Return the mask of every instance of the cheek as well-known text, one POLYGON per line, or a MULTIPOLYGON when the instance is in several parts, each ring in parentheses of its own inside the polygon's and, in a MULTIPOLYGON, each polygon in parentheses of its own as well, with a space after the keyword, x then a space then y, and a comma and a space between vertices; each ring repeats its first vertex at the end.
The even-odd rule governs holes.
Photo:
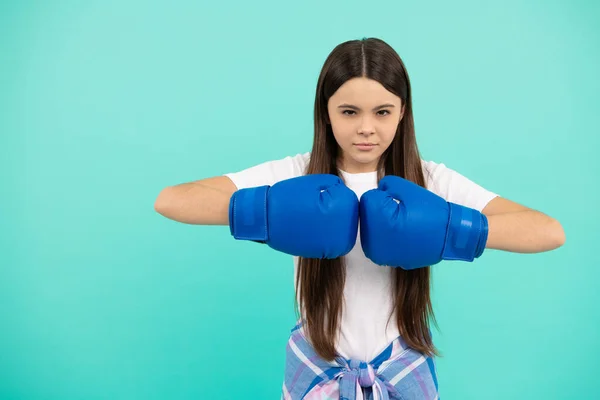
POLYGON ((348 126, 344 126, 347 124, 340 123, 336 123, 338 124, 333 123, 332 128, 333 134, 336 140, 342 144, 351 140, 352 136, 352 130, 348 126))
POLYGON ((396 128, 394 127, 387 127, 385 130, 380 133, 380 137, 382 142, 388 144, 392 142, 395 136, 396 132, 396 128))

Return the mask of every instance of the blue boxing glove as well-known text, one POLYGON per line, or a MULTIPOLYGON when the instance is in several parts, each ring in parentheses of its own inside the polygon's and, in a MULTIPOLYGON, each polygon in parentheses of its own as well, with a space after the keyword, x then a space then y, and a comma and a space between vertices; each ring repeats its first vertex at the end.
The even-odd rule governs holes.
POLYGON ((310 258, 335 258, 345 255, 354 247, 358 234, 358 211, 359 203, 356 194, 346 186, 340 178, 331 174, 311 174, 280 181, 275 184, 237 190, 230 199, 229 212, 229 221, 230 231, 235 239, 265 243, 273 249, 292 255, 310 258))
POLYGON ((360 238, 365 255, 375 263, 381 265, 401 267, 408 270, 433 265, 443 260, 459 260, 471 262, 483 253, 487 241, 488 229, 488 222, 485 215, 476 210, 449 202, 417 184, 397 176, 389 175, 381 179, 377 189, 369 190, 362 195, 359 208, 360 218, 360 238))

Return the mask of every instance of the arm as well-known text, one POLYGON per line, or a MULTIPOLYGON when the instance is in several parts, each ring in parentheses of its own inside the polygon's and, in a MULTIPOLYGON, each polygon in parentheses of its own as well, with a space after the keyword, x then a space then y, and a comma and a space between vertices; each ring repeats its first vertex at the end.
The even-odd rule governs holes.
POLYGON ((486 248, 519 253, 536 253, 553 250, 565 244, 565 234, 561 225, 558 221, 542 213, 501 197, 496 197, 485 206, 482 212, 488 219, 488 238, 486 248))
POLYGON ((229 225, 229 206, 230 198, 237 188, 231 179, 225 176, 218 176, 201 180, 168 187, 162 190, 156 199, 154 208, 157 212, 165 217, 182 223, 204 225, 229 225))
POLYGON ((302 175, 311 153, 300 153, 293 156, 289 156, 279 159, 260 163, 242 170, 196 181, 168 187, 162 190, 155 202, 155 211, 168 218, 182 223, 204 225, 229 225, 229 205, 233 193, 240 189, 267 185, 271 186, 280 181, 302 175))

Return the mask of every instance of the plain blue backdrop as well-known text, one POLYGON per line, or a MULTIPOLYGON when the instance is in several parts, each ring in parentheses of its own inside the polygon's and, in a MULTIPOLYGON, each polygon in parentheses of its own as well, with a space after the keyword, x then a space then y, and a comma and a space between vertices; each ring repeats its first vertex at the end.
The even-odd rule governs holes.
POLYGON ((445 355, 437 361, 442 399, 574 399, 597 397, 598 357, 600 353, 600 269, 597 264, 599 138, 600 5, 591 1, 525 1, 383 2, 335 1, 281 2, 5 1, 0 4, 0 398, 4 400, 144 399, 278 399, 283 377, 285 344, 294 322, 292 258, 254 243, 234 241, 225 226, 191 226, 170 221, 153 211, 154 200, 163 187, 238 170, 311 149, 316 81, 325 58, 336 45, 351 38, 378 37, 390 43, 405 61, 413 87, 416 133, 423 158, 446 164, 484 187, 557 218, 564 226, 568 242, 555 252, 525 255, 490 251, 474 263, 442 263, 434 268, 433 304, 442 332, 434 331, 436 343, 445 355))

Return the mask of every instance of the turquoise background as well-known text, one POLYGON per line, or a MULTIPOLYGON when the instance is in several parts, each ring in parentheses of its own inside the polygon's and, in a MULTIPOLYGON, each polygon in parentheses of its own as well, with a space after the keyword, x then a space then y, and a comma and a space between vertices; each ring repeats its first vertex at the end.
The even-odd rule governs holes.
POLYGON ((266 161, 311 150, 314 94, 318 74, 329 52, 342 41, 370 36, 383 38, 396 49, 406 63, 413 86, 417 138, 424 158, 445 164, 492 191, 558 218, 566 231, 567 244, 553 252, 527 255, 490 251, 474 263, 442 263, 434 269, 434 306, 441 329, 434 337, 445 357, 438 360, 441 399, 556 399, 597 398, 598 357, 600 353, 600 268, 597 264, 599 141, 600 4, 592 1, 412 2, 327 1, 279 2, 5 1, 0 7, 0 399, 274 399, 280 396, 287 336, 294 323, 292 258, 253 243, 233 241, 226 226, 189 226, 169 220, 154 212, 155 197, 166 186, 235 171, 266 161))

